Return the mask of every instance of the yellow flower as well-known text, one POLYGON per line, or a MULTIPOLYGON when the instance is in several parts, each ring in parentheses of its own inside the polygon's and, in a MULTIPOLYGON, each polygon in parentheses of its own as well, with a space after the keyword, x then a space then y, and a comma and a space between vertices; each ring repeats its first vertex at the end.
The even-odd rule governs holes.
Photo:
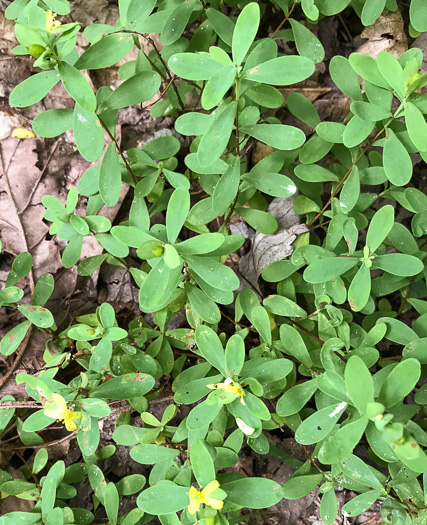
POLYGON ((82 413, 69 410, 64 399, 61 395, 54 393, 52 395, 54 403, 57 408, 55 409, 44 409, 44 414, 49 417, 62 421, 68 431, 73 431, 77 429, 77 425, 75 424, 74 419, 82 419, 82 413))
POLYGON ((219 488, 219 482, 215 480, 209 483, 203 490, 199 491, 195 487, 191 486, 188 494, 190 498, 190 503, 187 509, 190 515, 192 515, 199 511, 201 505, 204 504, 218 510, 222 509, 224 502, 220 499, 209 497, 209 495, 219 488))
POLYGON ((235 382, 230 378, 226 378, 223 383, 211 384, 207 385, 208 388, 215 389, 220 389, 226 392, 233 393, 236 397, 240 397, 241 403, 245 406, 244 397, 245 392, 239 384, 235 382))
POLYGON ((12 137, 22 139, 34 138, 35 136, 35 134, 31 131, 21 128, 15 128, 12 132, 12 137))
POLYGON ((56 20, 56 14, 51 11, 53 10, 48 10, 46 13, 46 30, 49 31, 56 30, 61 24, 61 22, 56 20))

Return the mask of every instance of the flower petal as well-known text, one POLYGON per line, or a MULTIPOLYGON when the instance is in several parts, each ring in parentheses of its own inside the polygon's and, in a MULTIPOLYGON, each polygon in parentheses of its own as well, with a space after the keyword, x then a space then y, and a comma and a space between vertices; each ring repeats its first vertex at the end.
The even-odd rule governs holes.
POLYGON ((61 415, 61 412, 57 410, 51 409, 46 409, 45 408, 44 413, 46 416, 56 420, 57 419, 59 419, 61 415))
POLYGON ((216 499, 216 498, 207 497, 204 499, 204 503, 209 506, 217 510, 219 510, 223 508, 224 502, 221 500, 216 499))
POLYGON ((216 480, 215 480, 211 482, 202 490, 201 494, 204 496, 208 495, 215 491, 215 490, 219 488, 220 485, 218 481, 216 480))
POLYGON ((192 501, 187 508, 189 514, 193 515, 194 514, 199 510, 200 506, 200 502, 198 501, 192 501))

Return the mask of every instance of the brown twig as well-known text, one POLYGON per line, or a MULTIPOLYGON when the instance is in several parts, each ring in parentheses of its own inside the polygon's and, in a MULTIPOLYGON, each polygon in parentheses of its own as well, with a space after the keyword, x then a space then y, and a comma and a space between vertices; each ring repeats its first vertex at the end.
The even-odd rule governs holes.
MULTIPOLYGON (((28 243, 21 215, 23 214, 19 209, 14 197, 9 180, 8 173, 10 167, 13 159, 21 143, 21 140, 19 140, 13 153, 10 161, 7 167, 5 166, 3 152, 0 142, 0 154, 3 178, 5 184, 6 192, 14 208, 19 224, 24 244, 25 251, 29 252, 28 243)), ((28 276, 30 289, 32 295, 34 292, 34 288, 35 284, 33 271, 32 268, 28 276)))
POLYGON ((335 189, 325 205, 322 209, 307 225, 310 228, 324 213, 327 210, 333 199, 341 188, 344 183, 347 179, 353 169, 371 146, 384 131, 393 119, 391 118, 362 151, 354 161, 347 171, 344 176, 337 185, 335 189))
POLYGON ((124 163, 133 184, 135 187, 137 184, 137 180, 134 174, 133 173, 131 168, 121 148, 118 144, 116 139, 112 134, 99 115, 98 114, 98 118, 103 128, 106 132, 110 138, 115 144, 116 148, 122 159, 124 163))
POLYGON ((270 37, 270 39, 273 39, 275 36, 280 30, 292 14, 292 13, 296 6, 296 3, 294 3, 288 13, 270 37))
POLYGON ((410 294, 412 288, 417 276, 415 275, 414 275, 411 280, 409 284, 404 297, 400 305, 396 315, 399 316, 402 312, 405 306, 410 294))
MULTIPOLYGON (((24 244, 25 251, 29 252, 28 243, 20 211, 14 198, 8 176, 8 170, 22 140, 19 140, 7 167, 5 166, 3 152, 0 142, 0 155, 3 177, 4 183, 5 181, 6 192, 10 200, 14 207, 19 224, 24 244)), ((29 342, 31 336, 33 325, 30 326, 21 344, 20 350, 16 353, 14 361, 5 374, 0 380, 0 389, 4 386, 17 368, 24 354, 29 342)), ((33 296, 35 284, 33 270, 32 267, 28 275, 29 285, 31 293, 33 296)))
POLYGON ((380 511, 379 511, 371 518, 367 521, 364 522, 360 525, 368 525, 374 523, 375 520, 380 517, 380 511))

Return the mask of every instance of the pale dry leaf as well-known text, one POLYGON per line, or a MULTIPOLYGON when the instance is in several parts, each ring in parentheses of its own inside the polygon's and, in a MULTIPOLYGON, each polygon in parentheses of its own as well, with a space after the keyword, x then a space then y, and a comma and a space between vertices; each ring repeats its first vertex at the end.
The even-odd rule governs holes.
POLYGON ((268 235, 255 231, 245 223, 241 222, 229 225, 232 233, 240 233, 247 239, 252 240, 252 246, 250 251, 239 260, 239 272, 244 281, 250 283, 255 290, 259 293, 258 279, 264 267, 274 262, 285 259, 291 255, 294 249, 292 244, 299 235, 309 231, 306 225, 300 223, 300 218, 293 209, 293 197, 287 198, 276 198, 272 200, 267 210, 270 214, 274 216, 278 222, 279 226, 276 233, 268 235))
POLYGON ((404 28, 404 22, 401 14, 399 10, 394 12, 385 11, 376 21, 372 26, 365 27, 360 36, 368 41, 361 45, 356 51, 370 56, 376 58, 379 52, 385 51, 397 57, 404 53, 408 48, 408 43, 406 34, 404 28))

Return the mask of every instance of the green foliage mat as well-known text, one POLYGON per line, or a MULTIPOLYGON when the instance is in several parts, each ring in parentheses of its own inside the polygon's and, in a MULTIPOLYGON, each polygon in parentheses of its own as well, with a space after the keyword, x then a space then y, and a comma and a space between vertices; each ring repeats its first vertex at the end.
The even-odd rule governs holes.
MULTIPOLYGON (((36 328, 51 335, 38 376, 22 373, 16 377, 32 401, 5 396, 0 403, 0 435, 15 425, 22 444, 38 451, 22 468, 23 480, 0 469, 0 495, 35 502, 32 511, 11 512, 0 517, 0 525, 41 524, 51 525, 95 523, 94 513, 103 508, 109 524, 146 524, 157 516, 163 525, 234 525, 243 519, 242 508, 267 509, 284 499, 299 499, 320 485, 322 523, 332 525, 339 514, 356 517, 378 500, 384 524, 427 524, 425 501, 427 462, 425 366, 427 362, 427 293, 425 268, 427 223, 427 197, 414 184, 412 163, 427 159, 427 74, 419 73, 424 55, 416 46, 398 56, 382 51, 375 58, 360 53, 333 57, 328 66, 333 82, 352 102, 344 122, 322 121, 312 103, 298 91, 287 96, 288 111, 314 131, 309 140, 300 128, 283 124, 271 112, 285 105, 280 88, 307 80, 326 55, 310 24, 350 7, 365 26, 373 24, 385 9, 396 11, 397 0, 278 0, 253 2, 233 0, 120 0, 117 25, 93 24, 83 29, 88 48, 79 56, 75 46, 80 22, 64 22, 71 9, 66 0, 13 0, 5 15, 15 21, 16 55, 33 55, 38 71, 13 89, 9 105, 22 109, 40 102, 59 82, 75 102, 74 109, 49 109, 33 118, 34 134, 51 139, 71 129, 79 152, 92 165, 69 192, 65 205, 52 195, 42 197, 50 232, 67 245, 61 256, 64 269, 77 265, 79 276, 90 276, 103 264, 127 268, 139 289, 140 318, 118 327, 114 307, 107 302, 60 331, 47 305, 54 288, 54 276, 45 273, 33 286, 31 304, 19 304, 25 292, 17 284, 31 272, 33 259, 28 252, 16 256, 0 298, 0 306, 19 310, 23 320, 1 339, 2 356, 17 354, 36 328), (241 283, 233 265, 245 239, 229 227, 240 219, 266 241, 281 229, 269 203, 291 206, 308 228, 295 239, 289 258, 277 257, 259 269, 269 295, 262 296, 241 283), (271 479, 245 476, 234 469, 244 443, 260 454, 277 454, 267 438, 269 432, 286 425, 309 456, 283 486, 271 479), (121 149, 115 137, 119 109, 150 102, 151 117, 173 116, 177 134, 191 138, 187 152, 175 136, 160 137, 140 148, 121 149), (139 414, 145 426, 131 426, 130 411, 124 411, 116 421, 113 442, 129 447, 130 460, 150 467, 148 479, 136 473, 115 482, 103 474, 102 462, 116 451, 112 445, 100 449, 99 421, 109 416, 117 400, 139 414), (57 420, 76 436, 83 460, 66 467, 63 460, 53 461, 39 433, 57 420), (108 68, 123 60, 136 45, 136 58, 120 65, 120 87, 101 86, 95 94, 83 71, 108 68), (123 184, 128 185, 132 203, 126 219, 113 225, 101 212, 118 204, 123 184), (77 494, 75 485, 86 479, 93 490, 91 509, 70 508, 67 502, 77 494), (165 384, 171 385, 174 398, 158 420, 149 410, 165 384), (104 251, 81 261, 83 238, 93 237, 104 251), (338 510, 335 488, 339 486, 359 494, 338 510), (281 23, 268 39, 261 23, 270 12, 281 23), (270 146, 270 153, 254 163, 250 152, 258 142, 270 146), (119 502, 131 495, 137 496, 135 509, 123 514, 119 502), (187 327, 169 330, 170 321, 184 310, 187 327), (296 55, 283 54, 278 45, 284 40, 295 44, 296 55), (226 305, 233 305, 233 330, 220 310, 226 305), (178 405, 192 405, 187 417, 174 420, 178 405), (80 196, 87 197, 86 214, 76 214, 80 196), (65 384, 63 370, 69 366, 73 379, 65 384), (145 313, 155 313, 153 326, 144 321, 145 313), (393 345, 392 355, 382 356, 379 350, 393 345), (151 220, 164 211, 164 225, 151 220), (141 50, 140 38, 150 45, 151 52, 141 50)), ((427 8, 424 0, 410 0, 410 36, 427 31, 427 8)), ((15 130, 17 140, 33 136, 30 131, 15 130)))

